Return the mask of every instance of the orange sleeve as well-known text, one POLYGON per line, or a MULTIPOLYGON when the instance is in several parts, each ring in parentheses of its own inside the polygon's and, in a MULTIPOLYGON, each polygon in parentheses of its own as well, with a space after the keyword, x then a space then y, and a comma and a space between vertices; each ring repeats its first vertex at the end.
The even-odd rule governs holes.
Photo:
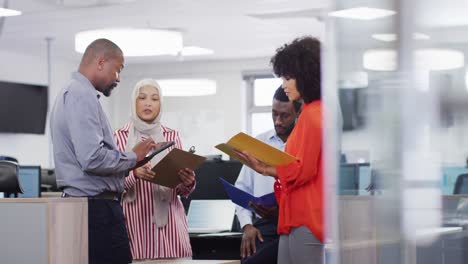
POLYGON ((298 160, 285 166, 277 166, 277 172, 278 176, 288 192, 306 184, 313 180, 317 177, 321 159, 322 134, 321 117, 321 113, 306 113, 311 115, 305 119, 310 122, 303 122, 295 134, 293 138, 287 140, 292 143, 286 147, 286 151, 294 155, 298 160))

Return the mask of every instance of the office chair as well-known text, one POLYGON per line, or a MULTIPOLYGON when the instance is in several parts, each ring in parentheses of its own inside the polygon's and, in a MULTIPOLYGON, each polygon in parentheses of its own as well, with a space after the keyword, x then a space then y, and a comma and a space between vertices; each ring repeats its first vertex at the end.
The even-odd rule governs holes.
POLYGON ((18 178, 19 167, 18 163, 12 161, 6 160, 0 160, 0 192, 5 192, 5 197, 9 197, 12 193, 16 198, 18 193, 23 193, 23 191, 18 178))
POLYGON ((466 174, 462 174, 458 176, 455 184, 453 194, 468 194, 468 173, 466 174))
POLYGON ((4 160, 13 162, 18 163, 18 160, 16 158, 8 156, 0 156, 0 160, 4 160))

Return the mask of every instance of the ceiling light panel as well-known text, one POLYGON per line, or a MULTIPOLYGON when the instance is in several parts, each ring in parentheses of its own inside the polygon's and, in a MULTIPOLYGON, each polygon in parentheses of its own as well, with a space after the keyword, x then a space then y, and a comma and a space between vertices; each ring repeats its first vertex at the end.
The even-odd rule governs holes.
POLYGON ((11 9, 4 8, 0 8, 0 17, 17 16, 22 14, 22 12, 20 11, 15 10, 11 9))
POLYGON ((194 46, 186 46, 188 47, 183 47, 181 54, 183 56, 194 56, 209 55, 214 53, 214 51, 210 49, 203 48, 194 46))
POLYGON ((57 4, 65 6, 74 7, 87 7, 102 6, 115 5, 124 4, 134 2, 137 0, 56 0, 57 4))
MULTIPOLYGON (((397 35, 392 33, 384 33, 382 34, 373 34, 372 37, 374 39, 385 42, 392 42, 397 40, 397 35)), ((418 40, 428 40, 431 38, 427 35, 422 33, 414 33, 413 35, 413 39, 418 40)))
MULTIPOLYGON (((415 70, 432 71, 457 69, 464 66, 464 53, 457 50, 447 49, 417 49, 413 55, 413 59, 415 70)), ((363 65, 364 69, 376 71, 395 71, 397 68, 397 52, 394 50, 368 50, 364 52, 363 59, 363 65)))
POLYGON ((355 8, 340 10, 332 12, 329 13, 330 16, 353 19, 364 20, 370 20, 377 19, 389 16, 396 14, 396 12, 391 10, 374 8, 364 7, 359 7, 355 8))

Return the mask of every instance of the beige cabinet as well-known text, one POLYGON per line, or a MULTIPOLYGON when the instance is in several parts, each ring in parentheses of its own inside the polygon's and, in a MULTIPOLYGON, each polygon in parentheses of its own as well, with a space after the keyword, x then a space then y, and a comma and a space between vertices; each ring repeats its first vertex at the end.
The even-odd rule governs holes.
POLYGON ((9 199, 0 199, 0 263, 19 264, 29 263, 44 264, 48 263, 55 264, 63 263, 72 264, 84 264, 88 263, 88 218, 87 199, 83 198, 11 198, 9 199))

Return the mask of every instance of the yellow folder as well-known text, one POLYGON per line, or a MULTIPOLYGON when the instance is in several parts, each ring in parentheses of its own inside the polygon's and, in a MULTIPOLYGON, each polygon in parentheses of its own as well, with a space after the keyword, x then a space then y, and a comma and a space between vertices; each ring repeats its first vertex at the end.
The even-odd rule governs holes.
POLYGON ((234 136, 226 143, 219 144, 215 146, 218 149, 232 157, 236 159, 241 161, 237 154, 234 153, 233 149, 241 151, 247 151, 251 155, 263 162, 271 166, 286 165, 296 160, 295 157, 287 153, 277 149, 244 133, 240 132, 234 136))
POLYGON ((188 168, 194 170, 204 163, 203 162, 207 159, 206 158, 189 152, 174 148, 159 162, 151 169, 156 173, 156 176, 152 182, 161 185, 172 188, 175 188, 181 181, 178 175, 179 170, 184 168, 188 168))

